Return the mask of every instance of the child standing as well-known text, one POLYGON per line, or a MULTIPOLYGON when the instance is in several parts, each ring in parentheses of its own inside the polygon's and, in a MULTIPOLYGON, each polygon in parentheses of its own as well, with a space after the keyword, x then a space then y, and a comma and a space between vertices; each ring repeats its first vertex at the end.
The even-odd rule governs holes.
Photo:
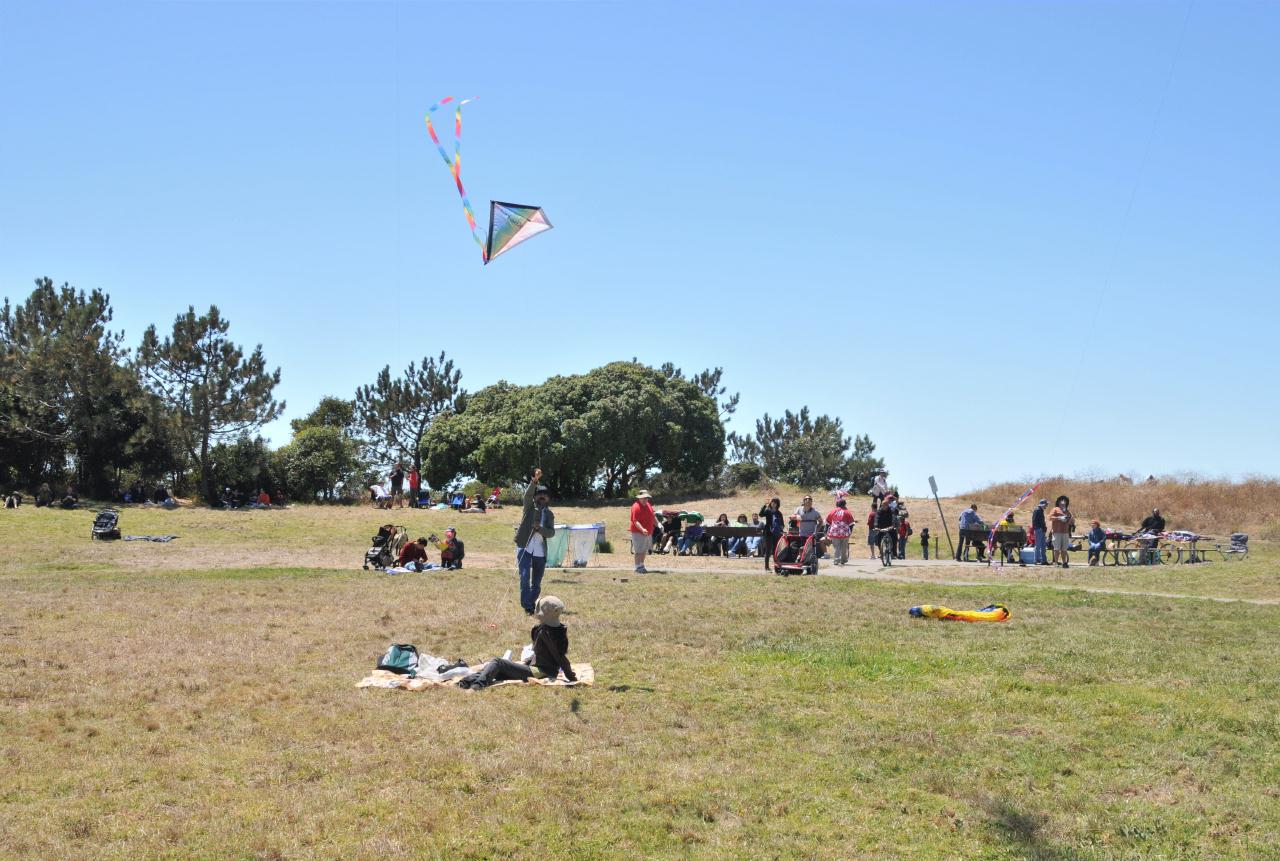
POLYGON ((920 534, 920 540, 922 549, 923 559, 928 561, 930 548, 929 546, 930 536, 928 527, 923 527, 920 534))

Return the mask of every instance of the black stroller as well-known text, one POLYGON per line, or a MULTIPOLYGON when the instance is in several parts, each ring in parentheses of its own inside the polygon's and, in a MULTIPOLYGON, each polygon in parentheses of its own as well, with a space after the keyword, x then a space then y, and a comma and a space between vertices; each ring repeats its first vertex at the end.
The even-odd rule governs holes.
POLYGON ((106 509, 98 513, 92 526, 91 540, 112 540, 121 538, 121 533, 118 526, 118 512, 113 509, 106 509))
POLYGON ((794 574, 818 574, 818 561, 816 543, 816 534, 805 536, 789 532, 779 538, 774 551, 774 567, 777 573, 783 576, 794 574))
POLYGON ((408 539, 407 527, 387 524, 380 527, 377 534, 372 537, 370 547, 365 553, 363 566, 365 570, 372 568, 383 569, 391 567, 396 563, 401 550, 408 539))

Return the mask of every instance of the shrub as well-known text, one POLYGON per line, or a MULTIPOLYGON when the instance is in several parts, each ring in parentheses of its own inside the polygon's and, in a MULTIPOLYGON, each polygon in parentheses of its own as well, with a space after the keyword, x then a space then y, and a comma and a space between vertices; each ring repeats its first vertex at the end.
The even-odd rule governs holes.
POLYGON ((729 465, 726 470, 726 483, 731 487, 751 487, 761 482, 764 477, 763 471, 759 465, 747 461, 743 461, 729 465))

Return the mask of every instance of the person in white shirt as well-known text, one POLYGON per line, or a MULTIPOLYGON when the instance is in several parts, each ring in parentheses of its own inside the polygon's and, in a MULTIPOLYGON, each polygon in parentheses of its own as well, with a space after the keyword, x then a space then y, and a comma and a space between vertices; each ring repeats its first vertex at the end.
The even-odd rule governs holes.
POLYGON ((520 580, 520 602, 527 615, 533 615, 546 565, 546 541, 554 536, 554 513, 548 508, 549 496, 548 488, 538 483, 543 473, 540 468, 536 468, 524 494, 522 518, 515 535, 516 554, 520 580))

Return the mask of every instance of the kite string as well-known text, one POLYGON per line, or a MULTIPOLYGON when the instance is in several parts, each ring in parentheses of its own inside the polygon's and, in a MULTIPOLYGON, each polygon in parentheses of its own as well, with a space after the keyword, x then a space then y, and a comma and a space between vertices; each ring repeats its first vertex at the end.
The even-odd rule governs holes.
POLYGON ((995 537, 999 522, 1007 520, 1018 507, 1027 499, 1034 494, 1042 482, 1037 481, 1018 498, 1006 511, 1003 517, 991 528, 988 538, 988 566, 994 565, 995 543, 995 537))
POLYGON ((488 261, 484 242, 479 235, 473 208, 465 191, 461 178, 461 164, 460 147, 462 126, 461 115, 461 106, 475 99, 464 99, 456 102, 455 113, 455 144, 454 155, 451 160, 435 131, 430 115, 444 105, 454 101, 454 97, 448 96, 431 106, 426 117, 426 125, 431 138, 452 176, 462 201, 464 212, 474 240, 480 248, 483 260, 488 261))

